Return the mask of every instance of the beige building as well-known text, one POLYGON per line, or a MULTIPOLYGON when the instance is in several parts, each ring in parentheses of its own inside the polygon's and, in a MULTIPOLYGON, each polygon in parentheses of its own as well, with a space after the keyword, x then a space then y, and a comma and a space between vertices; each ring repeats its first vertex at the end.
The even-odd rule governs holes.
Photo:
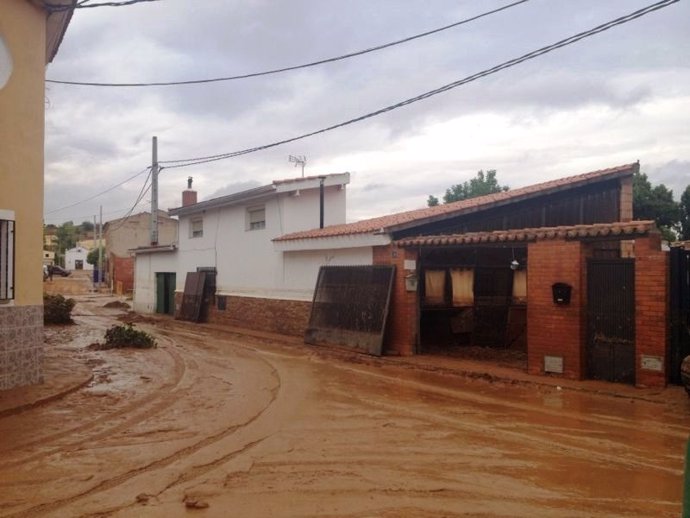
MULTIPOLYGON (((103 231, 106 244, 105 249, 107 278, 113 291, 119 294, 131 294, 134 288, 134 259, 129 250, 150 245, 150 226, 151 212, 142 212, 131 216, 110 221, 105 223, 103 231)), ((170 218, 167 212, 158 210, 158 245, 169 245, 177 242, 178 236, 178 220, 170 218)))
MULTIPOLYGON (((49 13, 42 3, 25 0, 1 0, 0 5, 0 147, 0 260, 0 390, 42 381, 43 331, 42 266, 44 143, 45 67, 55 56, 72 14, 72 9, 49 13)), ((76 4, 76 0, 52 0, 52 5, 70 6, 76 4)))

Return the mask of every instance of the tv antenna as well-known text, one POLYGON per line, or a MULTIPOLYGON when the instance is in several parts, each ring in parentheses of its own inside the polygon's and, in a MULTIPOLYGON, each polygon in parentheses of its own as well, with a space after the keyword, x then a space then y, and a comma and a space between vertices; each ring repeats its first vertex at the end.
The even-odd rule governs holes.
POLYGON ((307 160, 306 156, 302 155, 289 155, 288 159, 290 163, 295 163, 295 167, 300 166, 301 166, 302 172, 302 177, 304 177, 304 168, 306 164, 307 160))

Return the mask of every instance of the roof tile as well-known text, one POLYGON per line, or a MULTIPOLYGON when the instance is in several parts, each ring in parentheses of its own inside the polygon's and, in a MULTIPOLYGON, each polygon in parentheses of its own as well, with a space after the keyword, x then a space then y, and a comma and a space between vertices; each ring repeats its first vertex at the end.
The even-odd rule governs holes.
POLYGON ((275 241, 283 241, 320 238, 369 233, 383 233, 409 223, 422 223, 458 214, 486 209, 496 205, 531 197, 585 184, 595 181, 602 181, 607 179, 630 175, 640 166, 636 163, 619 166, 554 180, 506 191, 446 204, 403 212, 369 219, 351 223, 328 226, 321 229, 315 229, 287 234, 275 239, 275 241))

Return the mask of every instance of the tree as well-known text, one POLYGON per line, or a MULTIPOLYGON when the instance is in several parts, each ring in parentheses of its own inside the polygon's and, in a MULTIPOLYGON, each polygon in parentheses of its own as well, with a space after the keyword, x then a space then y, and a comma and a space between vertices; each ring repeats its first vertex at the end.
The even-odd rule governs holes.
POLYGON ((57 244, 57 251, 63 254, 67 250, 72 248, 76 245, 77 239, 77 232, 72 220, 64 223, 57 228, 56 235, 58 239, 57 244))
POLYGON ((680 238, 683 240, 690 240, 690 185, 688 185, 682 195, 681 195, 679 207, 680 211, 680 238))
MULTIPOLYGON (((98 265, 99 252, 99 248, 93 248, 87 255, 87 260, 86 258, 87 263, 96 266, 98 265)), ((102 252, 101 257, 105 259, 105 251, 103 247, 101 247, 102 252)))
MULTIPOLYGON (((496 176, 496 170, 492 169, 485 172, 482 170, 478 171, 477 176, 461 184, 456 184, 447 189, 443 197, 443 201, 445 204, 485 195, 509 190, 509 186, 501 186, 498 182, 496 176)), ((427 206, 437 206, 440 200, 431 194, 427 200, 427 206)))
POLYGON ((663 238, 669 241, 674 241, 677 237, 675 231, 681 218, 681 211, 678 203, 674 200, 672 191, 663 184, 652 186, 646 174, 637 172, 633 175, 633 218, 637 220, 654 220, 662 233, 663 238))

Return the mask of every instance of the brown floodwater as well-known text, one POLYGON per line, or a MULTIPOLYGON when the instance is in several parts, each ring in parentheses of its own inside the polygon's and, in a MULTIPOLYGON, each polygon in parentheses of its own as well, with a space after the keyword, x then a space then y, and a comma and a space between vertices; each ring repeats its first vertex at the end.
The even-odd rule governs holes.
POLYGON ((606 395, 547 386, 475 379, 369 359, 337 351, 236 334, 169 320, 137 324, 157 336, 158 349, 97 351, 87 348, 114 322, 119 310, 102 308, 105 298, 80 298, 75 326, 47 329, 47 362, 67 356, 92 369, 93 380, 82 388, 48 404, 0 418, 0 516, 5 517, 161 517, 188 516, 300 517, 311 516, 342 517, 679 517, 681 510, 684 452, 690 424, 690 402, 677 390, 668 390, 653 398, 606 395))

